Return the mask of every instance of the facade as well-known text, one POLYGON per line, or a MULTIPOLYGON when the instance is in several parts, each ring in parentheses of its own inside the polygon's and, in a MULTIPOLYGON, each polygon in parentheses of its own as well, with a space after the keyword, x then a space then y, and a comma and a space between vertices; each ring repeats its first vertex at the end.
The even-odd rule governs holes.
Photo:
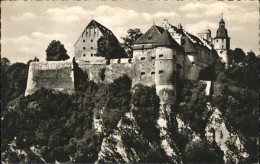
MULTIPOLYGON (((139 83, 147 86, 151 86, 155 85, 157 93, 160 98, 162 104, 171 104, 173 99, 172 98, 176 93, 176 85, 180 79, 196 80, 200 80, 200 73, 209 66, 213 66, 218 56, 215 52, 214 47, 220 50, 229 49, 229 39, 226 31, 222 21, 220 23, 220 28, 217 32, 216 38, 214 39, 217 44, 214 46, 211 41, 211 32, 208 30, 197 37, 185 31, 180 24, 176 27, 172 25, 165 19, 163 23, 162 27, 154 25, 138 39, 135 42, 133 46, 133 58, 127 58, 111 59, 109 64, 107 64, 106 59, 97 55, 97 42, 100 36, 114 38, 118 43, 118 40, 110 30, 94 20, 91 21, 80 36, 74 46, 75 50, 75 60, 81 69, 88 74, 88 79, 98 83, 109 83, 126 74, 132 79, 132 85, 139 84, 139 83), (105 75, 105 79, 100 77, 100 73, 102 70, 105 75), (218 43, 222 42, 223 38, 225 45, 218 43)), ((31 93, 42 86, 46 87, 41 78, 34 78, 38 77, 39 71, 44 75, 53 72, 56 66, 60 68, 59 60, 55 64, 51 63, 47 63, 47 67, 43 69, 39 67, 45 63, 35 62, 30 65, 31 74, 28 78, 28 84, 34 84, 34 85, 27 86, 26 94, 31 93), (50 69, 49 65, 54 65, 50 69)), ((74 91, 74 86, 70 84, 74 82, 73 72, 72 74, 67 67, 59 72, 63 75, 59 77, 69 76, 70 78, 65 81, 64 86, 56 84, 52 79, 51 84, 48 83, 47 88, 57 89, 65 88, 65 90, 74 91)), ((56 80, 60 78, 55 76, 56 80)))
POLYGON ((219 27, 216 33, 216 37, 214 39, 214 48, 217 52, 222 61, 226 63, 226 67, 230 66, 229 65, 229 62, 228 51, 230 48, 230 38, 228 36, 228 32, 226 28, 225 27, 225 23, 223 19, 222 17, 219 23, 219 27))
POLYGON ((75 60, 78 62, 83 61, 81 62, 101 61, 105 60, 105 58, 103 57, 98 56, 97 51, 97 45, 98 39, 102 36, 106 38, 107 37, 111 37, 117 41, 118 42, 117 38, 114 35, 111 31, 99 23, 94 20, 91 20, 91 21, 84 30, 78 39, 74 46, 74 50, 75 60))

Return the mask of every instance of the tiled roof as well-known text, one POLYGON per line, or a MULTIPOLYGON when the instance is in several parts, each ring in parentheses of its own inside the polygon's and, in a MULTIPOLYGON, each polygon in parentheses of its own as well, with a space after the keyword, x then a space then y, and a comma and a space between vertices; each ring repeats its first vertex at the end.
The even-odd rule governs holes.
POLYGON ((194 45, 194 43, 192 43, 192 41, 185 35, 182 36, 183 44, 184 45, 182 45, 184 49, 185 52, 188 53, 197 53, 196 49, 194 45))
POLYGON ((171 35, 168 31, 169 30, 165 30, 162 35, 158 38, 156 45, 157 46, 173 46, 177 48, 182 49, 182 47, 173 39, 171 35))
POLYGON ((210 48, 200 39, 194 35, 191 34, 185 31, 184 34, 189 38, 191 42, 202 47, 204 47, 208 49, 210 48))
POLYGON ((91 27, 92 26, 99 28, 99 29, 105 38, 106 37, 111 36, 115 38, 117 41, 118 42, 117 38, 115 37, 111 30, 110 30, 104 26, 102 25, 98 22, 94 20, 90 20, 92 21, 87 25, 86 29, 91 27))
POLYGON ((106 38, 110 36, 112 37, 119 43, 118 39, 116 37, 112 32, 112 31, 107 28, 96 21, 95 20, 91 20, 90 22, 86 27, 80 36, 75 44, 76 45, 78 41, 83 35, 86 30, 87 29, 91 27, 92 26, 96 27, 101 31, 102 35, 106 38))
POLYGON ((163 33, 164 29, 161 27, 154 25, 149 29, 149 30, 133 43, 136 44, 141 44, 156 43, 157 40, 162 33, 163 33))

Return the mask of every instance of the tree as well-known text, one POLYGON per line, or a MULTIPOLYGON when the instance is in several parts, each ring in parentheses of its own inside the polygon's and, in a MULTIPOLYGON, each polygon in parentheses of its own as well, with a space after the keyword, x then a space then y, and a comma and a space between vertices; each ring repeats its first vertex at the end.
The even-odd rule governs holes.
POLYGON ((206 140, 201 140, 203 141, 191 141, 191 142, 187 144, 184 155, 185 156, 184 161, 186 163, 191 163, 189 162, 196 163, 223 163, 223 156, 224 154, 216 144, 216 143, 209 144, 206 140))
POLYGON ((1 58, 1 65, 4 66, 9 66, 11 63, 9 59, 5 57, 1 58))
POLYGON ((248 52, 245 60, 247 63, 256 61, 257 59, 257 58, 254 52, 251 50, 252 51, 248 52))
POLYGON ((124 45, 127 50, 128 56, 131 57, 133 56, 133 51, 132 46, 135 41, 143 35, 144 34, 140 31, 141 30, 136 28, 134 29, 130 29, 127 31, 127 35, 126 37, 122 37, 122 38, 124 41, 124 45))
POLYGON ((34 59, 28 61, 27 64, 29 66, 31 62, 39 62, 39 60, 35 55, 34 59))
POLYGON ((135 86, 134 92, 132 96, 132 100, 131 101, 134 106, 135 107, 139 109, 135 111, 134 109, 133 114, 143 134, 144 138, 145 138, 150 142, 154 141, 158 143, 159 143, 160 138, 159 136, 160 132, 156 126, 157 125, 156 120, 158 120, 159 116, 160 100, 156 93, 156 91, 155 87, 149 87, 139 84, 135 86))
POLYGON ((66 60, 70 58, 67 53, 67 50, 65 49, 63 44, 58 40, 53 40, 48 46, 46 50, 46 56, 47 56, 46 60, 49 61, 62 61, 66 60))
POLYGON ((103 37, 103 36, 99 38, 97 42, 98 46, 97 51, 97 56, 101 56, 106 58, 109 62, 110 59, 119 58, 123 58, 127 57, 126 53, 122 47, 120 46, 118 40, 111 36, 103 37))
POLYGON ((4 108, 10 100, 14 99, 24 94, 26 88, 28 72, 28 68, 26 64, 22 63, 15 63, 7 67, 2 66, 2 75, 1 79, 2 83, 1 82, 2 92, 2 107, 4 108))
POLYGON ((230 55, 230 56, 232 63, 234 61, 236 63, 244 62, 242 61, 244 60, 246 56, 244 51, 240 48, 235 48, 233 52, 231 50, 230 55))

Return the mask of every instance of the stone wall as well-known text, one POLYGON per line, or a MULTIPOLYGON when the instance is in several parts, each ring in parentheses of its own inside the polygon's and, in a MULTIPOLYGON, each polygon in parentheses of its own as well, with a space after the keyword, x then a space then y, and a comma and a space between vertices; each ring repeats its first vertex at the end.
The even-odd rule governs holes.
POLYGON ((28 76, 26 92, 25 91, 25 96, 26 96, 33 93, 38 89, 42 88, 51 89, 62 91, 70 94, 74 92, 74 80, 73 65, 71 61, 51 61, 47 62, 31 62, 30 64, 28 76))
POLYGON ((154 85, 154 65, 149 58, 143 61, 137 61, 133 63, 131 58, 127 58, 123 59, 113 59, 111 60, 109 66, 104 63, 93 63, 79 62, 78 64, 81 69, 88 74, 89 81, 90 80, 92 80, 97 83, 110 83, 114 81, 116 79, 124 75, 124 74, 128 76, 132 79, 132 84, 134 85, 140 83, 147 86, 151 86, 154 85), (103 81, 100 75, 102 70, 104 70, 105 77, 103 81))

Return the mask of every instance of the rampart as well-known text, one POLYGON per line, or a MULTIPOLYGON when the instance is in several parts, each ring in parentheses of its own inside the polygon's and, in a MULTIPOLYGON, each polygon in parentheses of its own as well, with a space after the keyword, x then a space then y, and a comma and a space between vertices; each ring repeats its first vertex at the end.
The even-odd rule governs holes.
POLYGON ((132 79, 132 84, 134 85, 140 83, 147 86, 151 86, 154 85, 154 77, 155 79, 154 70, 154 66, 152 62, 148 60, 143 62, 134 62, 133 63, 132 58, 126 58, 122 59, 114 59, 110 60, 110 64, 108 65, 107 65, 103 62, 98 63, 98 62, 94 63, 80 62, 78 64, 81 69, 88 74, 89 81, 90 80, 92 80, 97 83, 110 83, 114 81, 116 79, 124 75, 124 74, 128 76, 132 79), (102 69, 104 72, 104 79, 100 78, 102 77, 102 69))
POLYGON ((68 93, 70 94, 74 92, 74 80, 73 65, 71 61, 50 61, 46 62, 31 62, 30 64, 27 82, 27 86, 25 94, 25 96, 33 93, 37 90, 41 88, 52 89, 57 90, 68 93))

